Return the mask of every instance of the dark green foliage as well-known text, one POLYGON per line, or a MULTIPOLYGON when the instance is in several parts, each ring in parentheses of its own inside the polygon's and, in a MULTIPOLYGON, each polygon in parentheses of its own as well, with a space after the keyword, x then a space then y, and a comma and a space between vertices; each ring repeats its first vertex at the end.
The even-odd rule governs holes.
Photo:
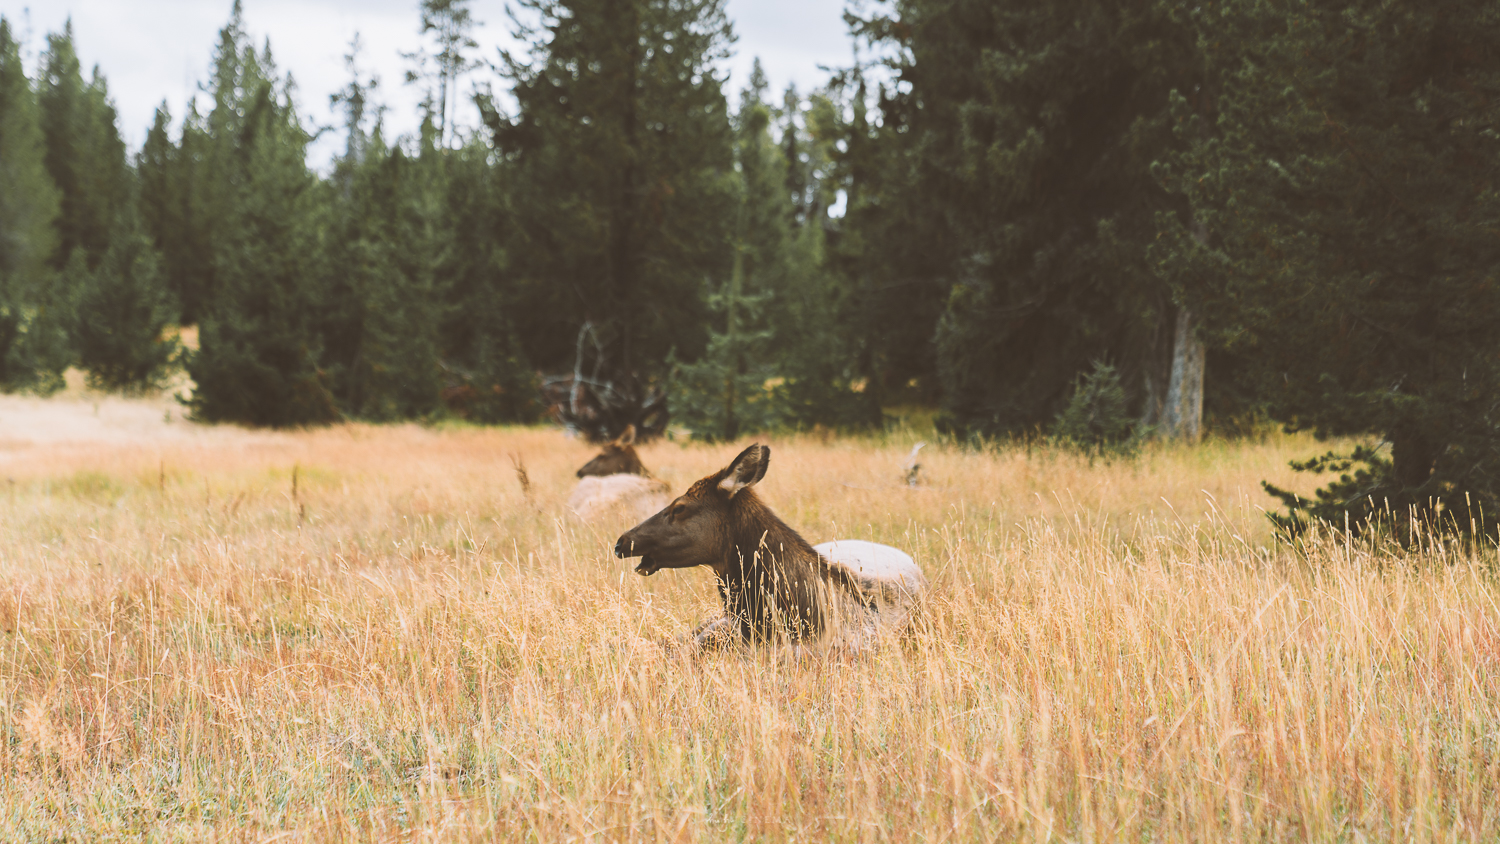
POLYGON ((510 238, 509 267, 514 279, 517 311, 527 315, 521 334, 528 358, 551 371, 572 370, 579 325, 591 323, 606 346, 606 380, 662 373, 670 349, 691 360, 704 350, 706 314, 701 292, 705 279, 727 277, 731 255, 727 247, 733 217, 732 132, 715 65, 724 55, 730 35, 721 0, 523 0, 522 13, 539 21, 538 29, 520 32, 531 48, 529 57, 506 55, 503 69, 518 109, 513 117, 499 113, 492 103, 485 113, 497 150, 505 157, 510 195, 518 214, 510 238))
MULTIPOLYGON (((1313 504, 1288 502, 1294 521, 1306 515, 1342 526, 1381 511, 1433 520, 1440 511, 1451 526, 1493 528, 1500 505, 1500 284, 1500 109, 1500 10, 1491 3, 1457 0, 1407 5, 1347 0, 1314 5, 1202 4, 1195 14, 1211 72, 1208 99, 1180 96, 1174 106, 1180 135, 1193 144, 1186 154, 1167 158, 1158 171, 1163 181, 1191 201, 1196 222, 1215 234, 1207 246, 1197 243, 1176 218, 1162 218, 1166 235, 1157 252, 1163 272, 1204 318, 1214 340, 1247 361, 1246 374, 1276 420, 1326 436, 1374 435, 1389 444, 1389 451, 1362 450, 1350 458, 1365 468, 1325 489, 1313 504)), ((1334 465, 1323 459, 1302 466, 1316 472, 1334 465)))
POLYGON ((148 237, 137 229, 127 228, 112 235, 111 244, 100 263, 81 283, 76 293, 74 340, 80 365, 88 372, 89 384, 97 389, 135 391, 159 387, 177 362, 182 350, 177 338, 166 333, 176 315, 176 305, 161 276, 158 255, 148 237))
POLYGON ((711 330, 707 347, 698 361, 675 363, 669 403, 673 419, 691 429, 695 437, 710 440, 733 440, 743 432, 763 431, 780 424, 782 415, 778 391, 766 387, 776 371, 772 363, 771 340, 777 333, 770 305, 777 293, 786 293, 792 208, 785 190, 785 159, 769 135, 770 111, 763 101, 765 85, 764 75, 758 61, 736 117, 735 161, 739 184, 732 244, 733 258, 728 278, 704 296, 710 311, 722 316, 722 330, 711 330))
POLYGON ((1359 445, 1348 455, 1332 452, 1307 461, 1294 461, 1290 464, 1295 470, 1317 474, 1329 472, 1342 473, 1339 479, 1318 490, 1312 501, 1265 482, 1263 486, 1267 493, 1278 498, 1287 509, 1287 513, 1268 513, 1269 517, 1283 534, 1290 537, 1299 536, 1308 529, 1311 521, 1359 532, 1396 514, 1397 510, 1385 496, 1392 467, 1390 461, 1380 456, 1376 449, 1359 445), (1360 464, 1352 475, 1347 472, 1360 464))
POLYGON ((200 350, 188 357, 188 370, 197 385, 191 401, 195 416, 206 421, 236 421, 259 425, 300 425, 331 421, 339 415, 320 364, 321 340, 316 330, 322 301, 324 208, 315 177, 305 167, 307 138, 284 87, 279 89, 269 51, 258 53, 245 44, 237 14, 223 32, 215 70, 215 108, 206 121, 216 163, 225 179, 213 188, 226 198, 224 220, 211 241, 214 279, 200 328, 200 350))
POLYGON ((1114 367, 1101 361, 1095 361, 1091 372, 1077 376, 1072 394, 1064 410, 1056 417, 1051 428, 1052 436, 1065 445, 1094 453, 1130 451, 1138 442, 1136 419, 1132 417, 1126 392, 1114 367))
POLYGON ((540 412, 538 383, 525 355, 517 326, 530 321, 520 316, 505 241, 512 229, 504 181, 506 170, 493 163, 488 145, 475 139, 443 157, 447 175, 441 229, 449 244, 441 253, 437 272, 445 284, 446 307, 442 316, 441 347, 444 370, 444 401, 449 410, 476 422, 533 422, 540 412))
POLYGON ((697 362, 677 362, 673 368, 669 408, 674 420, 688 427, 696 438, 712 441, 731 440, 743 433, 770 430, 783 420, 779 391, 769 384, 775 370, 767 363, 766 347, 774 332, 755 325, 763 322, 768 294, 746 295, 744 257, 736 255, 730 277, 721 289, 706 296, 710 310, 724 315, 724 331, 711 333, 706 351, 697 362))
POLYGON ((830 237, 838 242, 843 233, 827 213, 846 174, 840 172, 838 143, 847 143, 846 129, 840 117, 840 106, 828 91, 803 100, 792 90, 787 90, 782 111, 782 163, 790 206, 791 233, 783 245, 785 275, 774 304, 778 374, 785 379, 782 393, 787 421, 802 428, 820 425, 849 429, 867 427, 880 421, 879 390, 863 390, 870 380, 861 360, 878 341, 868 324, 864 324, 844 269, 829 246, 830 237))
POLYGON ((95 387, 106 389, 141 389, 157 386, 177 359, 177 341, 162 339, 163 329, 176 318, 175 302, 163 286, 154 247, 139 231, 133 180, 105 80, 96 68, 91 81, 84 83, 69 23, 62 33, 48 36, 38 97, 49 174, 60 191, 60 213, 56 221, 57 243, 52 262, 62 273, 52 301, 58 324, 70 323, 72 351, 95 387))
POLYGON ((61 373, 68 363, 66 328, 59 305, 58 276, 48 264, 55 254, 56 232, 53 226, 59 207, 58 193, 45 168, 44 138, 39 121, 36 94, 23 69, 19 45, 12 37, 9 22, 0 16, 0 390, 29 389, 45 393, 62 386, 61 373))
POLYGON ((831 149, 837 138, 832 105, 826 97, 814 97, 808 110, 794 90, 787 91, 779 114, 765 102, 766 80, 757 62, 735 118, 735 161, 739 190, 736 202, 732 265, 729 278, 704 296, 716 316, 706 351, 699 360, 676 364, 671 401, 673 418, 693 430, 696 437, 731 440, 741 433, 786 425, 867 426, 877 414, 866 396, 855 391, 858 343, 842 292, 842 281, 825 259, 827 208, 832 199, 831 149), (780 122, 781 141, 772 138, 773 121, 780 122))
MULTIPOLYGON (((667 424, 660 388, 672 370, 676 418, 702 436, 727 439, 764 426, 861 426, 879 421, 882 404, 942 401, 952 427, 980 434, 1043 428, 1092 450, 1130 444, 1162 414, 1169 372, 1197 373, 1197 342, 1173 357, 1173 331, 1208 342, 1210 412, 1221 418, 1269 418, 1325 436, 1367 437, 1359 452, 1301 465, 1344 475, 1310 503, 1284 496, 1293 521, 1384 518, 1383 512, 1491 526, 1500 490, 1500 239, 1499 9, 1471 0, 1406 5, 1357 0, 1318 5, 1234 2, 886 0, 859 7, 854 33, 888 59, 894 78, 851 67, 810 98, 790 90, 773 106, 759 72, 731 118, 716 68, 732 39, 722 0, 523 0, 516 14, 526 53, 502 57, 502 90, 479 98, 488 133, 482 140, 453 130, 452 111, 464 74, 476 69, 467 0, 422 2, 427 120, 420 138, 382 138, 371 82, 356 80, 335 99, 347 112, 347 152, 327 179, 306 169, 308 135, 266 50, 251 49, 238 6, 220 36, 204 108, 190 104, 179 128, 160 110, 131 175, 102 76, 83 77, 67 30, 50 38, 37 85, 27 79, 6 23, 0 32, 0 388, 52 389, 75 353, 101 387, 151 384, 173 352, 163 337, 174 300, 200 328, 201 349, 189 362, 198 417, 287 426, 347 417, 388 420, 458 415, 486 423, 535 419, 540 380, 555 411, 582 389, 579 429, 598 437, 667 424)), ((1171 409, 1196 419, 1196 390, 1182 389, 1171 409)))
POLYGON ((174 144, 169 136, 170 116, 164 103, 157 111, 138 159, 137 171, 140 184, 139 211, 147 231, 163 257, 163 271, 167 286, 180 302, 182 323, 195 324, 206 311, 213 272, 212 234, 222 218, 218 204, 208 200, 223 183, 210 180, 206 157, 209 140, 195 111, 190 110, 185 118, 179 143, 174 144))
POLYGON ((538 391, 533 377, 520 357, 509 321, 501 235, 504 219, 497 169, 489 161, 487 146, 475 141, 451 151, 438 146, 439 130, 428 118, 412 156, 399 146, 387 146, 377 117, 373 133, 365 125, 367 115, 378 112, 371 98, 377 82, 362 79, 356 67, 358 41, 347 57, 352 77, 350 85, 332 99, 345 110, 348 146, 330 181, 333 190, 327 321, 324 326, 325 356, 333 390, 346 415, 376 420, 431 418, 446 411, 484 423, 535 419, 538 391))
POLYGON ((147 228, 162 256, 167 282, 181 306, 183 324, 198 323, 207 316, 221 290, 222 244, 237 236, 236 204, 243 194, 247 144, 257 127, 248 122, 254 117, 249 106, 262 87, 276 84, 268 50, 259 58, 249 44, 240 3, 236 0, 228 24, 221 30, 214 55, 213 77, 205 87, 212 101, 207 116, 200 113, 194 99, 183 118, 178 142, 174 145, 167 134, 170 118, 163 104, 144 144, 139 163, 142 215, 147 228))
MULTIPOLYGON (((941 268, 943 257, 953 246, 953 231, 945 222, 947 200, 918 199, 922 176, 917 173, 930 154, 916 139, 921 130, 909 123, 900 99, 881 88, 877 120, 869 118, 867 85, 857 73, 838 88, 844 95, 837 104, 851 113, 847 122, 834 115, 821 126, 824 139, 843 148, 831 156, 837 185, 845 191, 847 209, 839 227, 828 234, 827 261, 849 288, 840 323, 850 325, 859 376, 864 380, 870 405, 877 408, 891 397, 902 400, 936 401, 940 395, 933 337, 947 293, 947 282, 941 268), (916 396, 906 387, 916 385, 916 396)), ((858 30, 874 37, 868 25, 858 30)))
POLYGON ((438 354, 438 298, 434 277, 441 208, 437 202, 443 188, 440 161, 430 147, 414 160, 398 149, 388 149, 378 129, 357 162, 344 162, 339 181, 345 194, 338 206, 339 221, 335 224, 331 293, 343 318, 329 327, 327 352, 334 391, 348 415, 377 421, 430 417, 440 409, 440 366, 438 354))
POLYGON ((882 151, 871 162, 881 170, 850 203, 851 223, 861 228, 870 300, 882 327, 910 321, 899 346, 884 353, 924 363, 890 372, 919 377, 941 376, 945 408, 957 424, 991 432, 1025 429, 1046 422, 1064 407, 1074 374, 1102 355, 1118 361, 1120 376, 1139 405, 1166 380, 1163 362, 1171 347, 1172 301, 1146 261, 1145 250, 1157 235, 1154 213, 1172 208, 1175 200, 1153 181, 1148 165, 1171 141, 1167 93, 1190 77, 1194 54, 1191 32, 1154 0, 1119 3, 1081 0, 1059 3, 899 0, 890 13, 861 22, 863 35, 897 49, 898 85, 881 93, 882 124, 873 137, 882 151))
POLYGON ((91 81, 85 84, 73 43, 71 20, 61 34, 48 35, 38 96, 42 129, 45 137, 47 170, 60 191, 60 214, 56 222, 58 237, 52 264, 61 270, 75 249, 83 249, 90 269, 96 268, 110 246, 117 219, 133 211, 130 193, 132 178, 105 81, 96 68, 91 81))

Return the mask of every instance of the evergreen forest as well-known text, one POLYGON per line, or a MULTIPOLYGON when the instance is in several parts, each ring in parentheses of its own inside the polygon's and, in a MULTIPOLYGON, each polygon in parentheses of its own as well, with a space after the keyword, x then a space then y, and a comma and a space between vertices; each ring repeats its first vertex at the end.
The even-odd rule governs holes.
POLYGON ((484 425, 558 418, 596 439, 636 429, 720 440, 777 428, 874 428, 891 406, 931 407, 941 431, 964 443, 1041 435, 1107 453, 1153 438, 1236 436, 1269 424, 1367 443, 1298 465, 1331 478, 1313 502, 1272 487, 1292 532, 1316 518, 1348 525, 1403 511, 1468 531, 1495 529, 1500 493, 1500 4, 1479 0, 1203 0, 1190 4, 1161 0, 876 0, 849 4, 845 17, 860 60, 830 71, 818 90, 772 90, 758 67, 742 90, 726 90, 734 30, 723 0, 513 0, 510 22, 524 49, 480 56, 470 0, 419 0, 411 22, 424 41, 408 80, 426 92, 419 132, 388 133, 378 83, 361 70, 358 41, 348 46, 348 84, 335 94, 342 150, 330 168, 308 166, 313 127, 270 49, 248 32, 236 0, 187 113, 159 109, 140 150, 127 149, 103 69, 82 69, 70 27, 47 36, 30 73, 12 22, 0 18, 0 390, 52 393, 75 366, 100 390, 146 391, 185 369, 196 419, 266 426, 457 418, 484 425), (457 125, 456 103, 473 99, 482 125, 457 125))

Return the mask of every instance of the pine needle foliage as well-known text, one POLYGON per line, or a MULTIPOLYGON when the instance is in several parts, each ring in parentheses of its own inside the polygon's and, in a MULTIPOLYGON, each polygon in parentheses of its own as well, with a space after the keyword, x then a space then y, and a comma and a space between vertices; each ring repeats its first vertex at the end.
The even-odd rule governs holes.
POLYGON ((517 5, 517 33, 528 51, 504 54, 500 71, 515 102, 514 114, 502 111, 498 97, 486 102, 486 120, 497 152, 509 162, 510 192, 518 213, 509 263, 517 277, 517 304, 528 316, 528 354, 535 365, 560 371, 572 368, 579 325, 590 323, 607 348, 606 380, 663 375, 669 349, 695 360, 707 342, 703 281, 728 277, 734 196, 732 130, 718 69, 733 36, 721 0, 521 0, 517 5))
POLYGON ((59 213, 59 194, 45 167, 45 137, 40 124, 36 90, 25 72, 20 45, 13 37, 9 22, 0 16, 0 390, 50 392, 62 387, 61 373, 70 361, 63 307, 57 285, 61 282, 51 263, 58 243, 54 223, 59 213))
POLYGON ((170 328, 175 322, 178 309, 161 273, 159 256, 149 238, 138 227, 116 232, 98 267, 88 274, 76 294, 74 336, 79 365, 87 371, 89 384, 96 389, 126 392, 140 392, 161 387, 179 363, 183 348, 170 328))
POLYGON ((1094 454, 1127 454, 1139 448, 1140 438, 1135 418, 1131 416, 1126 392, 1115 367, 1102 361, 1094 361, 1091 372, 1078 374, 1068 405, 1054 420, 1050 432, 1053 438, 1063 445, 1094 454))
POLYGON ((257 52, 245 41, 237 4, 235 16, 222 33, 215 71, 215 108, 206 118, 225 180, 215 188, 226 196, 227 222, 213 238, 214 287, 209 293, 207 313, 200 325, 200 350, 188 357, 187 367, 197 386, 191 400, 194 416, 205 421, 237 421, 256 425, 287 426, 326 423, 340 416, 321 364, 322 344, 316 329, 316 315, 322 303, 322 207, 315 177, 304 164, 308 135, 300 123, 286 83, 279 83, 269 49, 257 52))
POLYGON ((1456 0, 1417 4, 1346 0, 1320 4, 1204 3, 1191 12, 1211 73, 1203 95, 1180 91, 1172 104, 1179 135, 1191 145, 1183 155, 1164 157, 1158 177, 1192 204, 1192 223, 1214 233, 1207 245, 1195 242, 1182 220, 1163 216, 1158 258, 1221 345, 1241 351, 1256 391, 1285 426, 1327 436, 1364 436, 1390 445, 1299 463, 1304 471, 1339 471, 1361 465, 1307 502, 1268 486, 1290 509, 1279 522, 1298 531, 1312 521, 1357 527, 1383 511, 1399 522, 1436 523, 1455 530, 1493 532, 1500 507, 1500 238, 1500 57, 1500 10, 1492 3, 1456 0))

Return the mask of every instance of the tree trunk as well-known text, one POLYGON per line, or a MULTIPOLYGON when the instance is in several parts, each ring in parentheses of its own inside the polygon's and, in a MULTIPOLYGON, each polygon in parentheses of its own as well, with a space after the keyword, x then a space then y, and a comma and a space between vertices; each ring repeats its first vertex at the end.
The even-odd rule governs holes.
POLYGON ((637 167, 641 158, 637 135, 637 110, 640 105, 640 93, 637 85, 641 59, 640 53, 639 22, 631 5, 625 3, 625 14, 622 23, 626 31, 637 34, 630 41, 624 60, 620 96, 623 102, 621 126, 623 160, 619 177, 619 193, 614 199, 611 222, 610 270, 621 340, 619 371, 627 376, 634 373, 633 338, 638 329, 635 323, 638 270, 636 258, 638 248, 635 226, 641 210, 637 205, 640 198, 637 167))
POLYGON ((1194 320, 1189 309, 1181 307, 1177 316, 1170 377, 1163 415, 1162 433, 1165 438, 1196 442, 1201 436, 1202 409, 1206 351, 1204 345, 1196 336, 1194 320))
POLYGON ((729 293, 726 299, 726 335, 728 346, 732 353, 731 358, 725 365, 725 409, 724 438, 732 442, 738 435, 738 424, 736 414, 736 393, 737 377, 743 373, 743 356, 739 346, 737 308, 742 294, 743 272, 743 250, 740 244, 735 242, 729 293))
POLYGON ((1391 433, 1393 469, 1396 482, 1403 491, 1422 487, 1430 478, 1441 450, 1415 425, 1402 423, 1391 433))
POLYGON ((1162 338, 1169 333, 1165 326, 1157 326, 1150 337, 1142 367, 1142 388, 1143 396, 1141 410, 1137 423, 1139 430, 1157 435, 1163 422, 1165 411, 1165 389, 1170 380, 1171 362, 1170 340, 1162 338))

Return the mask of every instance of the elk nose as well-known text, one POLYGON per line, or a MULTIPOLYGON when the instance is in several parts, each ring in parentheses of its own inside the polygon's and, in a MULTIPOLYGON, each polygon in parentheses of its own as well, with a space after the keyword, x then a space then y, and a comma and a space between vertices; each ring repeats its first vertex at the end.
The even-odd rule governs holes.
POLYGON ((618 558, 626 558, 632 555, 631 550, 632 542, 628 542, 626 537, 622 536, 617 542, 614 548, 614 552, 618 558))

